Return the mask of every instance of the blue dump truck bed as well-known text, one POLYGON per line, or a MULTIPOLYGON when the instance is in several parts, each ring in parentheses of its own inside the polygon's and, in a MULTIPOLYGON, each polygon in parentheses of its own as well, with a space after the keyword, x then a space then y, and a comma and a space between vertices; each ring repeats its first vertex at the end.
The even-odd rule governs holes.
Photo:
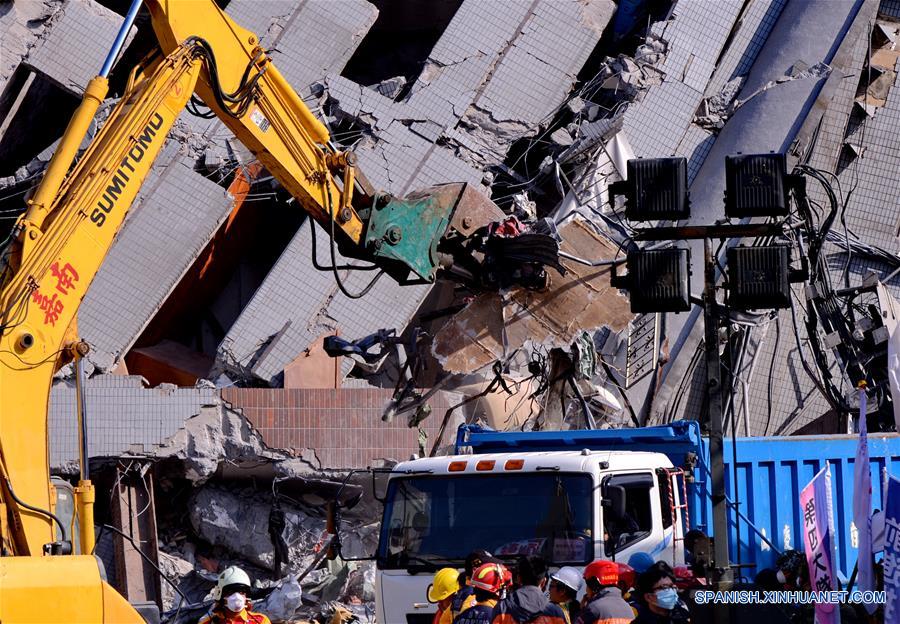
MULTIPOLYGON (((792 548, 802 549, 801 518, 797 501, 801 490, 827 462, 831 465, 836 538, 837 566, 846 580, 856 563, 856 531, 852 523, 853 473, 858 439, 855 435, 725 438, 726 489, 729 500, 730 555, 732 562, 746 565, 739 574, 752 575, 759 568, 772 566, 780 551, 792 548)), ((712 533, 708 443, 702 436, 697 421, 679 421, 666 426, 600 431, 498 432, 469 425, 460 427, 457 439, 457 452, 469 447, 473 453, 570 450, 579 449, 658 452, 667 455, 675 466, 682 467, 692 456, 697 459, 693 471, 693 483, 688 484, 690 527, 712 533)), ((900 478, 900 434, 871 434, 869 438, 873 509, 881 509, 883 499, 883 475, 885 471, 900 478)))

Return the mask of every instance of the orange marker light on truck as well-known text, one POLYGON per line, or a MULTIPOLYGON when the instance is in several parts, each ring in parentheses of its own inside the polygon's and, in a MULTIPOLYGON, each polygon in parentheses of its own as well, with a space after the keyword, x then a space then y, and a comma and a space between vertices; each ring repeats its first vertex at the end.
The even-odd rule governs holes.
POLYGON ((466 469, 467 463, 466 461, 454 461, 449 464, 448 470, 451 472, 463 471, 466 469))
POLYGON ((495 464, 495 460, 480 460, 476 465, 476 471, 488 471, 493 470, 495 464))
POLYGON ((504 466, 505 470, 521 470, 524 465, 524 459, 511 459, 507 460, 504 466))

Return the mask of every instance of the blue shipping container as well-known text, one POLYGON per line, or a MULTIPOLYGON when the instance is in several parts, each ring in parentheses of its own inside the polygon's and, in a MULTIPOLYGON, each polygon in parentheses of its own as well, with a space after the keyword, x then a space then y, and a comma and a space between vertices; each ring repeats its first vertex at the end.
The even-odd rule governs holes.
MULTIPOLYGON (((751 577, 759 567, 772 567, 780 551, 792 548, 802 550, 801 520, 798 502, 800 491, 827 462, 831 467, 836 538, 837 566, 844 579, 848 578, 856 562, 856 530, 852 523, 853 475, 858 438, 853 435, 736 438, 736 448, 731 438, 725 439, 726 487, 730 501, 737 504, 738 514, 729 506, 729 540, 732 563, 747 565, 739 574, 751 577), (736 479, 733 457, 736 450, 736 479)), ((675 466, 683 466, 690 453, 698 458, 693 484, 688 487, 690 526, 710 533, 712 528, 712 505, 709 496, 708 446, 696 422, 681 421, 665 426, 634 429, 593 431, 496 432, 469 425, 459 428, 456 451, 471 448, 474 453, 589 449, 647 451, 666 454, 675 466)), ((900 477, 900 434, 869 434, 873 509, 883 508, 883 471, 900 477)))

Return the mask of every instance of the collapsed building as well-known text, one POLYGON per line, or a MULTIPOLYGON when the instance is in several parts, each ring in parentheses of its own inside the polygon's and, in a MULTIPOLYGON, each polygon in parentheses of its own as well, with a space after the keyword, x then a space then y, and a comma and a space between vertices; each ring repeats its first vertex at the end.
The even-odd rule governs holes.
MULTIPOLYGON (((463 420, 524 429, 656 424, 703 417, 706 377, 701 313, 633 315, 626 295, 610 286, 610 263, 631 246, 631 231, 609 199, 609 185, 623 178, 627 159, 678 155, 687 158, 694 224, 723 218, 724 158, 728 154, 780 152, 831 174, 840 190, 842 233, 832 237, 828 251, 835 281, 857 286, 874 273, 897 296, 898 195, 893 181, 900 170, 900 92, 897 87, 900 4, 894 0, 843 0, 830 2, 578 0, 439 0, 425 8, 413 0, 229 0, 224 10, 271 49, 280 70, 344 148, 352 149, 373 186, 399 196, 436 183, 467 182, 514 218, 551 218, 562 238, 566 273, 549 271, 564 295, 517 291, 486 294, 461 293, 450 284, 402 287, 382 279, 361 299, 349 299, 316 257, 329 243, 220 121, 182 113, 78 313, 80 334, 91 346, 87 393, 91 460, 113 495, 100 515, 141 541, 178 588, 159 582, 127 539, 109 532, 99 542, 111 576, 127 597, 155 602, 177 620, 191 617, 227 561, 251 566, 274 620, 323 613, 338 599, 364 617, 373 594, 370 566, 323 564, 324 503, 352 470, 445 449, 463 420), (378 358, 330 357, 323 348, 326 337, 362 338, 387 328, 402 337, 378 358)), ((86 84, 103 60, 128 4, 114 0, 48 0, 10 3, 0 10, 0 212, 16 216, 38 180, 86 84)), ((841 425, 808 353, 811 329, 783 310, 734 319, 721 347, 732 373, 726 426, 747 435, 837 432, 841 425)), ((50 409, 52 470, 70 476, 78 454, 71 370, 62 369, 54 385, 50 409)), ((109 106, 121 95, 129 69, 155 47, 153 33, 143 16, 113 70, 109 106)), ((357 553, 372 552, 378 511, 365 497, 358 513, 357 553)), ((364 272, 341 270, 346 288, 359 292, 370 280, 364 272)), ((702 252, 694 246, 693 290, 700 291, 702 252)), ((842 387, 839 361, 832 358, 824 364, 842 387)), ((811 199, 825 205, 825 189, 810 187, 811 199)))

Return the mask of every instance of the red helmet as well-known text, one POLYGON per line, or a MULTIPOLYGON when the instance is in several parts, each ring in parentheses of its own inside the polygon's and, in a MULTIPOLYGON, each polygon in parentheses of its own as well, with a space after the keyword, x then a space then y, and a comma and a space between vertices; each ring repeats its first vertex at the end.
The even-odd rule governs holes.
POLYGON ((703 584, 697 579, 689 566, 676 566, 673 570, 675 578, 676 587, 680 589, 686 589, 699 586, 703 584))
POLYGON ((476 568, 473 572, 472 576, 467 583, 471 587, 489 592, 499 596, 503 589, 510 585, 512 580, 512 576, 510 572, 504 565, 497 563, 484 563, 476 568))
POLYGON ((617 562, 616 564, 618 569, 617 574, 618 572, 619 585, 624 587, 627 589, 635 588, 636 577, 636 573, 634 569, 627 564, 617 562))
POLYGON ((597 580, 601 586, 612 586, 617 585, 619 576, 619 569, 617 564, 611 561, 605 560, 596 560, 585 567, 583 575, 584 580, 589 582, 593 579, 597 580))

